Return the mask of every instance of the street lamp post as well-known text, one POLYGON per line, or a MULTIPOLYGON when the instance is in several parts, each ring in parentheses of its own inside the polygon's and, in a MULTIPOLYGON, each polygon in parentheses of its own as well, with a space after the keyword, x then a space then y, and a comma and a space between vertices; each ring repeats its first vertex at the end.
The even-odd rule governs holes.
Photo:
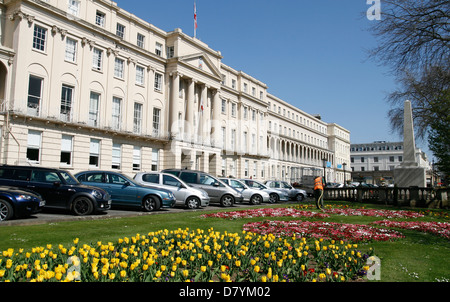
POLYGON ((344 187, 346 187, 346 167, 347 163, 344 162, 343 164, 344 172, 344 187))

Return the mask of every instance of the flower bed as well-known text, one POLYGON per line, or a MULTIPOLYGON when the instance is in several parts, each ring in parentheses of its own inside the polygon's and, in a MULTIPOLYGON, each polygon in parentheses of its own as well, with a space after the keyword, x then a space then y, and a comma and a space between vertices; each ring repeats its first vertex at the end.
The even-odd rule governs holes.
POLYGON ((201 217, 206 218, 220 218, 233 220, 234 219, 248 218, 261 217, 293 217, 297 218, 301 217, 314 218, 325 218, 330 217, 330 215, 316 212, 300 210, 292 208, 262 208, 258 209, 254 209, 237 211, 224 212, 220 212, 209 214, 202 215, 201 217))
POLYGON ((450 223, 444 222, 414 222, 394 221, 385 220, 381 221, 376 221, 372 223, 378 225, 387 227, 398 228, 412 230, 417 230, 422 232, 429 233, 440 236, 445 238, 450 239, 450 223))
POLYGON ((280 239, 271 233, 262 235, 250 232, 234 233, 221 233, 210 229, 206 231, 200 230, 179 229, 175 231, 163 230, 129 238, 121 238, 115 243, 78 244, 78 239, 74 240, 74 245, 68 247, 48 245, 34 248, 30 251, 9 249, 0 253, 0 281, 25 282, 29 281, 46 282, 69 281, 98 282, 130 282, 153 281, 159 282, 172 281, 248 281, 252 282, 279 281, 346 281, 359 278, 368 271, 367 260, 372 253, 371 248, 366 252, 359 250, 357 244, 301 238, 297 236, 280 239))
POLYGON ((363 216, 380 217, 384 217, 389 219, 396 218, 420 218, 425 216, 420 213, 412 211, 396 210, 387 210, 365 209, 353 209, 349 208, 343 209, 337 208, 328 209, 324 210, 325 213, 346 216, 363 216))
POLYGON ((279 236, 292 236, 294 235, 304 237, 320 238, 336 240, 347 240, 351 242, 369 241, 373 240, 378 241, 385 241, 404 237, 401 233, 397 231, 372 227, 365 225, 336 223, 319 221, 315 222, 301 221, 266 221, 262 222, 247 223, 243 226, 244 230, 261 234, 273 234, 279 236))

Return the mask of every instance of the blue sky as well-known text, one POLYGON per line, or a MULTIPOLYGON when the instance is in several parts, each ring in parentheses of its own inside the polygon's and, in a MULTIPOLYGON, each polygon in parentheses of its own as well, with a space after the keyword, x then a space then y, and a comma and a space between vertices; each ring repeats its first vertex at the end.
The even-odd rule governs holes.
MULTIPOLYGON (((368 30, 372 22, 383 22, 367 20, 365 13, 371 5, 366 4, 366 0, 231 0, 196 0, 198 21, 197 38, 209 45, 212 49, 221 51, 224 63, 237 70, 243 71, 268 85, 270 93, 292 104, 309 114, 320 114, 323 120, 329 123, 336 123, 351 131, 351 143, 373 142, 377 140, 402 141, 402 137, 391 133, 387 116, 388 106, 385 96, 396 88, 396 84, 387 67, 380 66, 367 57, 367 51, 376 45, 376 40, 368 30)), ((179 28, 190 36, 194 36, 193 17, 194 0, 149 1, 135 0, 116 0, 118 6, 130 12, 161 29, 169 31, 179 28)), ((431 155, 423 145, 417 142, 418 146, 431 155)))

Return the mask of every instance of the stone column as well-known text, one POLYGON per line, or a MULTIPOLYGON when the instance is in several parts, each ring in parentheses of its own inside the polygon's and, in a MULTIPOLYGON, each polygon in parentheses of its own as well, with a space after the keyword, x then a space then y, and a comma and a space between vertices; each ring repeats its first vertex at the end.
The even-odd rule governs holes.
POLYGON ((221 105, 220 92, 221 91, 217 90, 213 92, 213 107, 212 128, 212 134, 213 144, 215 147, 220 146, 219 142, 220 142, 221 129, 220 125, 222 124, 220 123, 221 105))
POLYGON ((192 142, 193 137, 195 132, 194 129, 194 117, 195 89, 195 82, 192 78, 188 83, 187 96, 187 104, 186 121, 186 125, 185 129, 186 135, 186 139, 191 142, 192 142))
POLYGON ((178 106, 179 98, 179 80, 180 78, 178 73, 174 72, 172 75, 172 79, 170 95, 169 118, 169 128, 171 132, 171 135, 174 136, 178 135, 179 129, 178 116, 179 110, 178 106))

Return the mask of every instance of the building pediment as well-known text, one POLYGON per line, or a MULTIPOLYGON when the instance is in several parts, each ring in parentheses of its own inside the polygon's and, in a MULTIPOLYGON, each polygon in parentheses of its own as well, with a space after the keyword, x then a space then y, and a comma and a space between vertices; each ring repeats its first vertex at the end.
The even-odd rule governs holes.
POLYGON ((222 78, 221 74, 219 70, 209 58, 205 53, 195 53, 197 54, 193 54, 184 56, 178 58, 178 62, 187 65, 200 71, 220 80, 222 78))

